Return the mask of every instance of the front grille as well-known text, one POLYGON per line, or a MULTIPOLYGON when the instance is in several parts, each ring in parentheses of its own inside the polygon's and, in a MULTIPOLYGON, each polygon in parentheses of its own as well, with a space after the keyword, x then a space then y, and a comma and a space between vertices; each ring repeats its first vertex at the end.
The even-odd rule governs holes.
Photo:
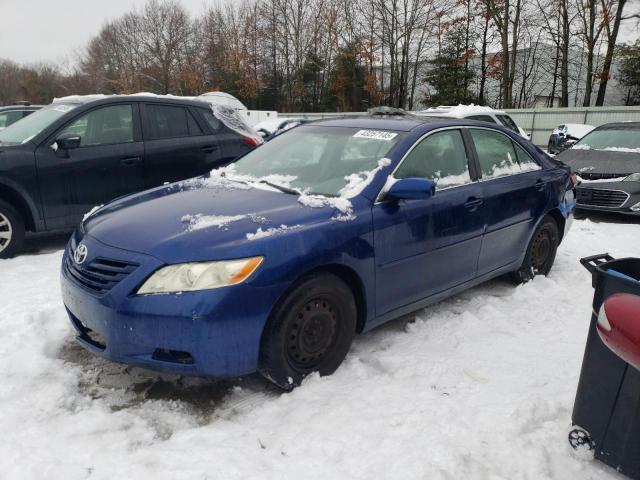
POLYGON ((623 191, 617 190, 586 188, 582 187, 577 189, 577 205, 593 206, 609 208, 617 208, 622 206, 626 202, 629 197, 629 194, 623 191))
POLYGON ((582 172, 578 172, 578 174, 582 179, 587 180, 600 180, 611 179, 622 178, 628 176, 628 174, 612 173, 596 173, 582 172))
POLYGON ((69 276, 79 285, 92 292, 99 294, 104 294, 108 292, 116 285, 136 269, 139 265, 134 263, 116 260, 101 258, 97 258, 87 264, 77 265, 73 260, 71 254, 68 254, 65 263, 65 269, 69 276))

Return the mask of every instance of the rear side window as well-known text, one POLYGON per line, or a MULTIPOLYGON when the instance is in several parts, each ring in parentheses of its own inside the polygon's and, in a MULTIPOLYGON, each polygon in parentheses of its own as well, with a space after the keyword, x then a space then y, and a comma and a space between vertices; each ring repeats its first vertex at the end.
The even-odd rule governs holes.
POLYGON ((515 142, 513 142, 516 152, 517 158, 521 171, 541 170, 541 168, 539 164, 519 145, 515 142))
POLYGON ((517 159, 517 156, 511 139, 505 135, 491 130, 477 129, 469 129, 474 143, 483 179, 502 176, 521 172, 517 159))
POLYGON ((66 127, 57 135, 66 134, 74 134, 81 136, 81 147, 128 143, 133 142, 133 117, 131 105, 115 105, 100 108, 93 110, 74 121, 66 127))
POLYGON ((506 115, 497 115, 498 119, 502 122, 504 126, 517 133, 519 133, 519 130, 516 124, 510 116, 506 115))
POLYGON ((460 130, 448 130, 431 134, 417 144, 405 159, 396 172, 394 176, 399 179, 404 178, 426 178, 436 181, 436 189, 439 189, 461 185, 471 182, 466 151, 460 130))
POLYGON ((23 118, 23 113, 20 111, 9 111, 5 112, 0 112, 0 128, 5 128, 19 120, 23 118))
POLYGON ((495 124, 496 122, 491 116, 487 115, 473 115, 466 118, 473 120, 493 123, 495 124))
POLYGON ((220 129, 221 125, 221 122, 215 116, 211 110, 207 109, 200 109, 199 111, 203 116, 208 124, 214 132, 216 132, 220 129))
POLYGON ((191 114, 186 108, 178 106, 159 105, 147 104, 145 107, 146 113, 147 127, 146 138, 153 140, 158 139, 177 138, 197 135, 201 135, 202 131, 191 114))

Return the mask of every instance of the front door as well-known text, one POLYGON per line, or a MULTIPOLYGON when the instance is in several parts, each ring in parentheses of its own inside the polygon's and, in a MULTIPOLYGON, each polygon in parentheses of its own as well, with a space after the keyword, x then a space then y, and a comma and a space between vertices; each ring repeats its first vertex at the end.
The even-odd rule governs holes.
POLYGON ((394 174, 394 178, 427 178, 436 181, 436 191, 433 197, 427 200, 384 201, 373 206, 373 213, 376 259, 376 312, 378 316, 451 288, 475 278, 484 224, 481 186, 474 181, 475 173, 461 131, 457 128, 430 133, 415 145, 394 174))
POLYGON ((37 148, 36 157, 39 184, 46 223, 49 230, 74 228, 89 210, 123 195, 144 189, 144 176, 143 163, 144 147, 140 139, 135 104, 118 104, 99 107, 81 115, 62 128, 55 136, 37 148), (58 149, 54 139, 64 134, 78 134, 81 138, 80 148, 66 150, 58 149))

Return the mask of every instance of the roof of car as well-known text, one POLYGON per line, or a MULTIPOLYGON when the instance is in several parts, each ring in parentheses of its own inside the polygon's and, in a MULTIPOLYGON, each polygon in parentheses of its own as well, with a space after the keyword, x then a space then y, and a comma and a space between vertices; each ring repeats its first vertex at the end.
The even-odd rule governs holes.
POLYGON ((74 95, 58 98, 54 98, 52 104, 86 104, 92 102, 101 102, 108 103, 111 101, 120 101, 124 99, 128 101, 161 102, 167 103, 188 103, 201 106, 213 104, 227 106, 236 109, 244 109, 244 105, 232 96, 223 92, 213 92, 197 96, 190 96, 162 95, 144 92, 134 94, 120 95, 91 94, 89 95, 74 95))
POLYGON ((607 129, 640 129, 640 122, 626 121, 628 122, 614 122, 605 124, 597 127, 596 129, 600 130, 607 129))
POLYGON ((426 124, 451 123, 452 119, 448 119, 429 117, 419 117, 412 115, 401 116, 387 115, 379 116, 359 116, 345 117, 321 120, 312 124, 333 127, 347 127, 369 129, 382 129, 408 132, 419 126, 426 124))

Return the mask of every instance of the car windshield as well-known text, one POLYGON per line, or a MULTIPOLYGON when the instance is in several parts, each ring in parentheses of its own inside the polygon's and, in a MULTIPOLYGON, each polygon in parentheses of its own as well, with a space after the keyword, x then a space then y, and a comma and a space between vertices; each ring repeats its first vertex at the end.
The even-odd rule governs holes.
POLYGON ((0 132, 0 144, 9 145, 17 145, 26 143, 50 125, 59 118, 71 110, 78 106, 75 104, 53 104, 39 110, 6 128, 0 132))
POLYGON ((607 128, 593 131, 586 135, 571 148, 576 149, 587 149, 619 151, 627 151, 631 150, 640 153, 640 130, 633 128, 623 128, 617 129, 607 128))
POLYGON ((380 160, 386 157, 389 152, 404 135, 400 133, 384 130, 337 127, 326 127, 314 125, 295 128, 281 135, 252 151, 233 164, 233 173, 253 177, 286 178, 289 187, 309 193, 336 197, 353 176, 359 174, 365 175, 377 168, 380 160))

